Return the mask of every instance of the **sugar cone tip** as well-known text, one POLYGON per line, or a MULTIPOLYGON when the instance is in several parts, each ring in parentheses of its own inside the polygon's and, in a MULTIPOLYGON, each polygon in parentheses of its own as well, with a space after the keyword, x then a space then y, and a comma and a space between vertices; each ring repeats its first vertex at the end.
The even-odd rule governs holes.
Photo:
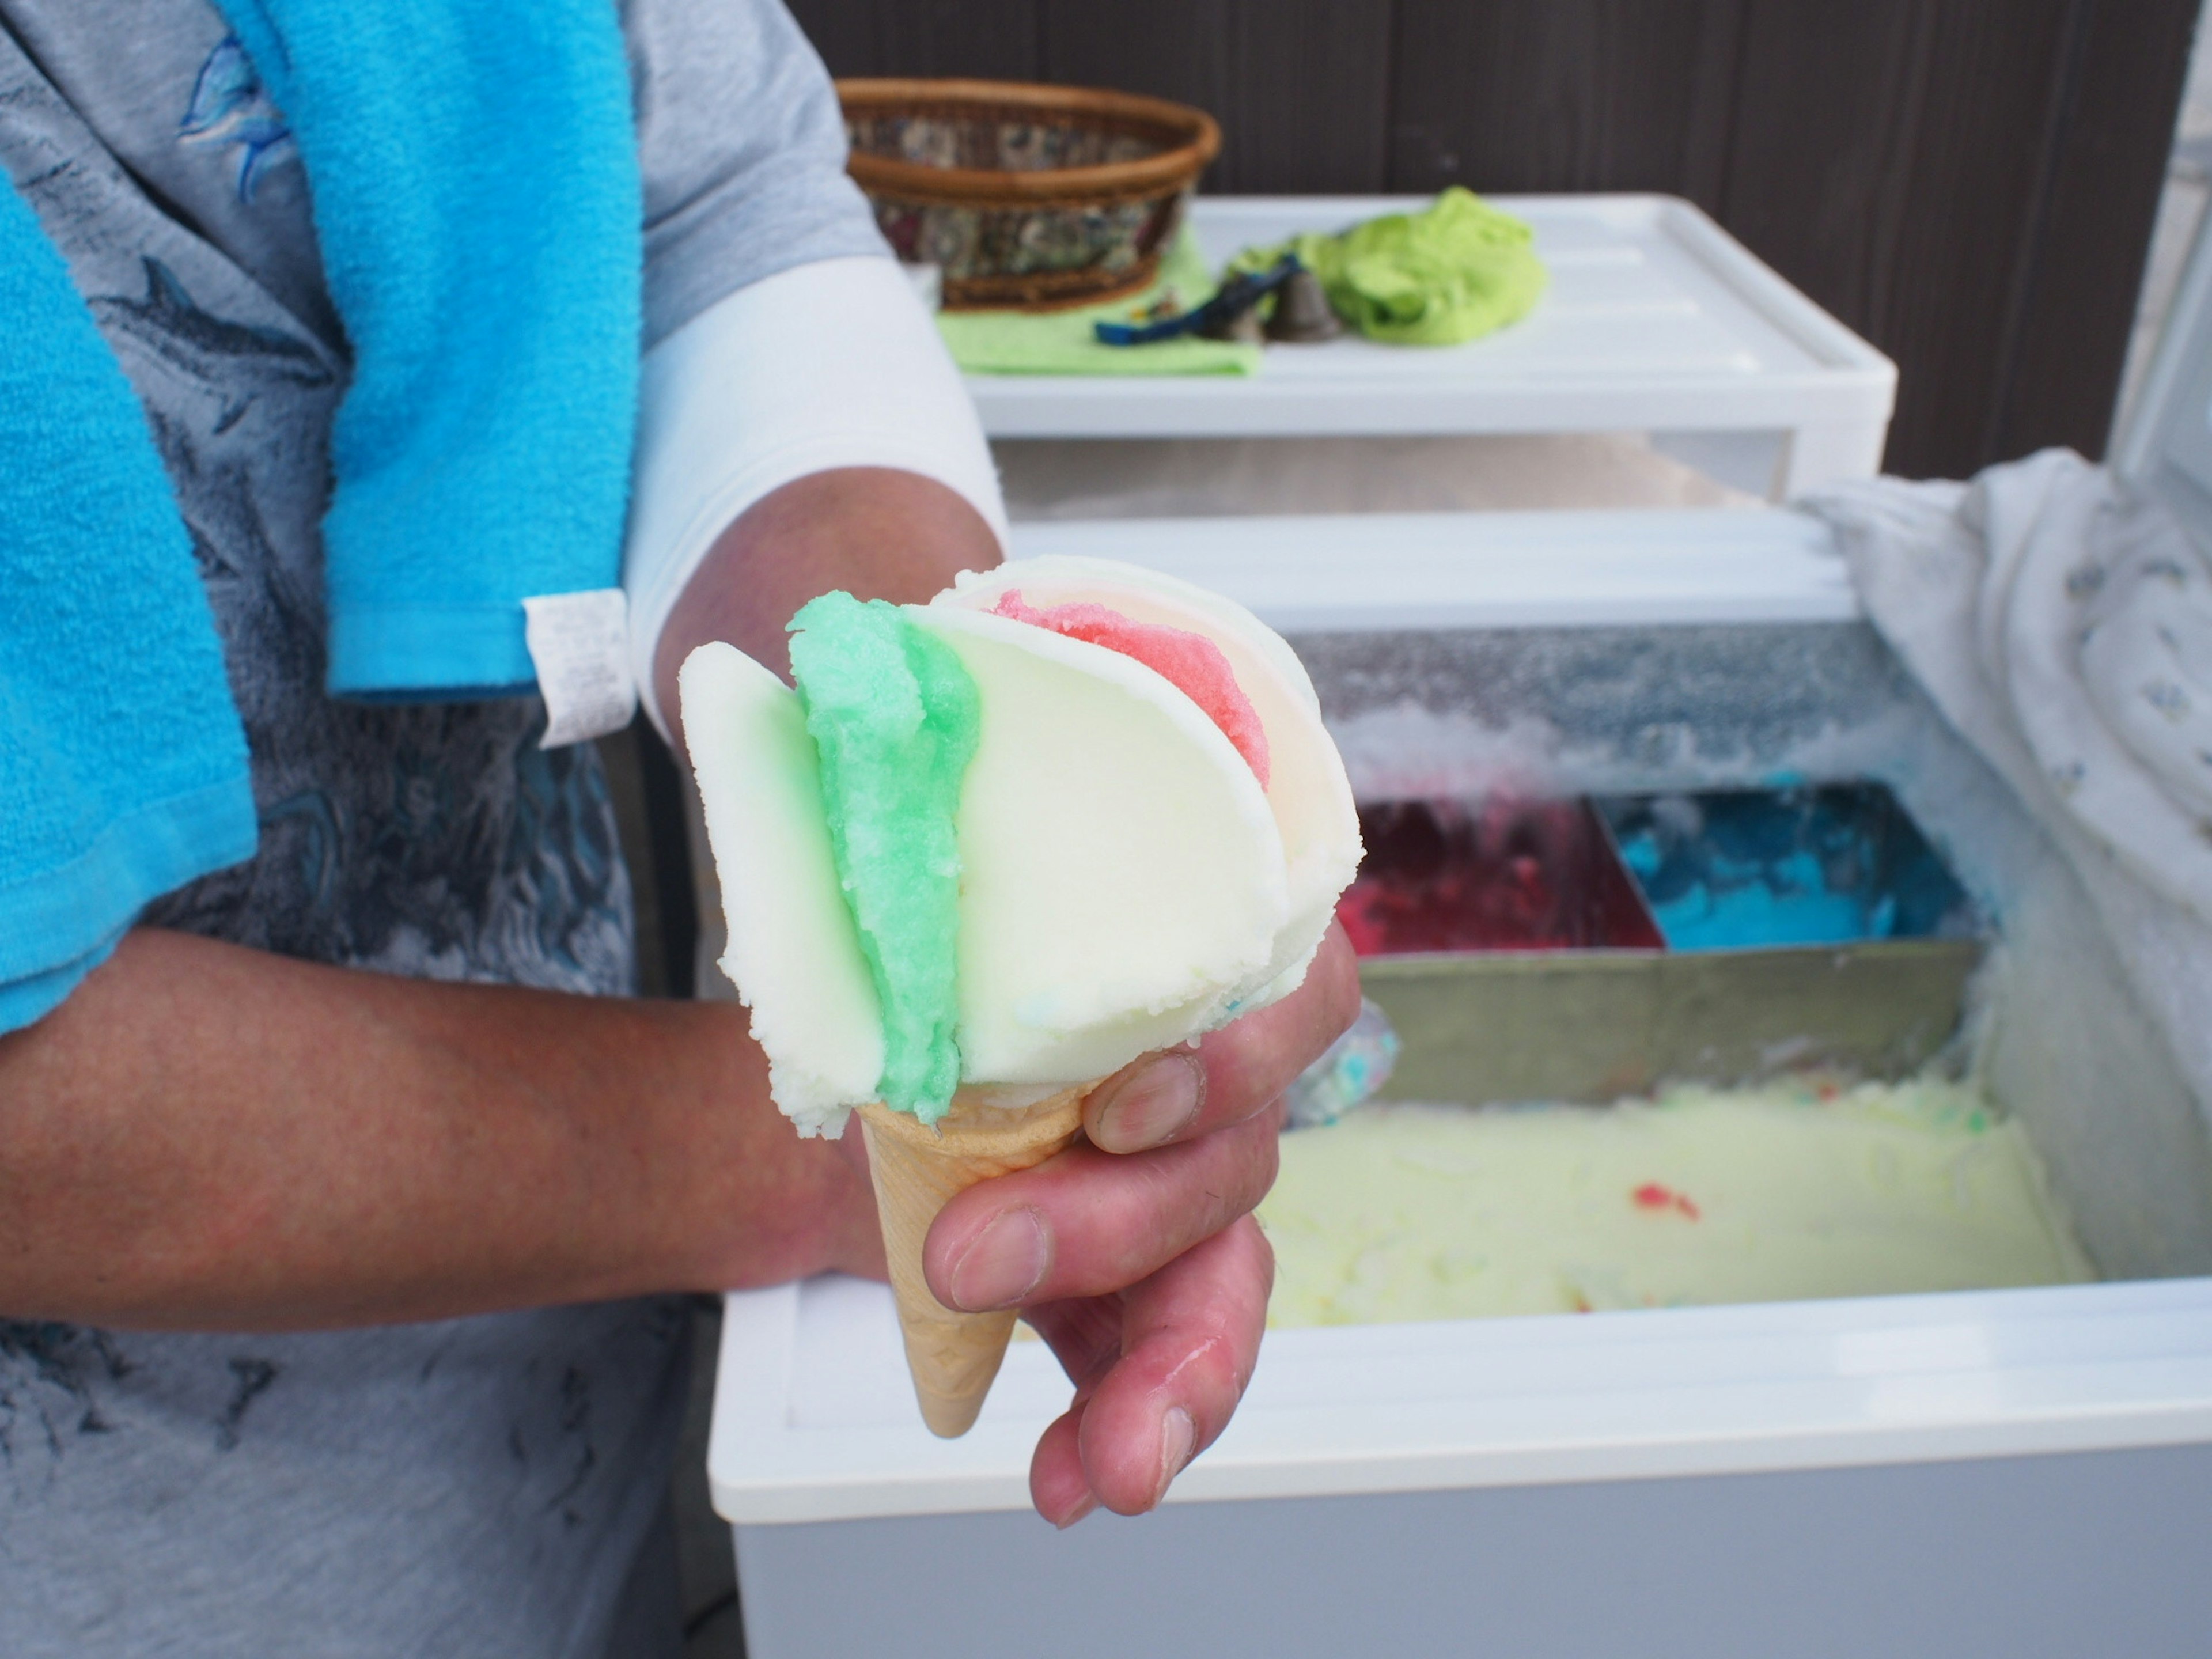
POLYGON ((941 1437, 957 1437, 973 1425, 1003 1358, 1017 1316, 1012 1310, 969 1314, 945 1308, 929 1289, 923 1272, 922 1250, 930 1226, 950 1199, 979 1182, 1032 1167, 1063 1150, 1079 1131, 1083 1100, 1093 1084, 1076 1084, 1028 1105, 1010 1108, 994 1103, 986 1091, 962 1090, 935 1127, 874 1102, 860 1108, 892 1287, 918 1403, 927 1425, 941 1437))

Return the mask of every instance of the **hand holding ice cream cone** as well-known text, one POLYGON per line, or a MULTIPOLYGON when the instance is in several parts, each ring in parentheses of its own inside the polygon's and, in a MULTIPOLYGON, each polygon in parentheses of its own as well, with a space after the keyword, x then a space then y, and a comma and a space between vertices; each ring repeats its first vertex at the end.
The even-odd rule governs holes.
POLYGON ((1013 1322, 1011 1311, 955 1312, 931 1293, 921 1256, 933 1218, 974 1182, 1036 1164, 1070 1144, 1087 1089, 1145 1054, 1214 1032, 1298 987, 1359 855, 1351 795, 1304 675, 1282 642, 1236 606, 1171 580, 1097 562, 1047 559, 963 581, 927 606, 869 605, 830 594, 794 619, 795 693, 729 647, 702 647, 684 666, 684 714, 731 924, 727 968, 750 1009, 778 1103, 805 1133, 835 1132, 851 1107, 864 1109, 894 1285, 926 1420, 942 1434, 972 1423, 1013 1322))
POLYGON ((1067 1148, 1079 1131, 1085 1085, 1053 1091, 1030 1105, 1012 1108, 956 1094, 951 1109, 933 1127, 872 1101, 859 1108, 867 1139, 871 1173, 910 1370, 925 1423, 940 1437, 957 1437, 972 1425, 1002 1360, 1017 1316, 1012 1308, 967 1312, 946 1306, 927 1285, 923 1254, 931 1226, 951 1198, 982 1182, 1033 1168, 1067 1148))

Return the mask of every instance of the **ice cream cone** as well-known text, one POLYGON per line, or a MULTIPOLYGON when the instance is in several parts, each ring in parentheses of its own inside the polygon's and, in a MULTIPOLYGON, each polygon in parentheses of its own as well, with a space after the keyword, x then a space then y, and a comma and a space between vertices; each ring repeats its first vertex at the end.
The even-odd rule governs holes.
POLYGON ((1009 1108, 989 1103, 993 1091, 963 1089, 934 1127, 875 1102, 860 1107, 891 1282, 918 1402, 929 1429, 942 1437, 957 1437, 973 1425, 1006 1352, 1017 1316, 1011 1310, 975 1314, 951 1311, 937 1300, 926 1282, 922 1263, 923 1243, 934 1218, 954 1195, 981 1181, 1032 1167, 1067 1146, 1079 1129, 1082 1103, 1092 1083, 1068 1086, 1030 1105, 1009 1108))

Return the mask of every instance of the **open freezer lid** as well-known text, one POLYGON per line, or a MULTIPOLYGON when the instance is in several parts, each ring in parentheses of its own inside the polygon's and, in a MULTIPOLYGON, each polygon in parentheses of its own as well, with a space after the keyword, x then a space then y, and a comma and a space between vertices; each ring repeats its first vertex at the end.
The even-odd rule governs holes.
POLYGON ((2113 470, 2134 487, 2164 501, 2190 530, 2200 548, 2212 553, 2212 215, 2208 215, 2160 336, 2153 362, 2134 408, 2111 447, 2113 470))
MULTIPOLYGON (((1534 313, 1512 327, 1463 347, 1419 349, 1379 345, 1350 335, 1324 344, 1271 349, 1255 376, 970 376, 966 382, 992 437, 1131 437, 1643 430, 1749 431, 1817 427, 1859 429, 1870 465, 1893 406, 1896 371, 1891 362, 1780 277, 1690 203, 1652 195, 1502 196, 1492 199, 1530 223, 1553 283, 1534 313)), ((1427 205, 1427 197, 1199 197, 1189 223, 1207 259, 1217 265, 1244 246, 1427 205)))

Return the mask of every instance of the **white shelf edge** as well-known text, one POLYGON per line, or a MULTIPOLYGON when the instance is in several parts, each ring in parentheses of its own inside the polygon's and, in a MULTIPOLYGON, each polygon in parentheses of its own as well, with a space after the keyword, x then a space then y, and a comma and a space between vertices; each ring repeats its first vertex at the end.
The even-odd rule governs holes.
MULTIPOLYGON (((1309 1333, 1302 1344, 1281 1341, 1246 1408, 1220 1443, 1180 1480, 1170 1501, 1197 1503, 1759 1473, 2111 1450, 2212 1442, 2212 1279, 2000 1291, 1309 1333), (1604 1382, 1571 1415, 1613 1423, 1612 1428, 1517 1434, 1494 1420, 1521 1395, 1454 1401, 1465 1426, 1445 1432, 1401 1401, 1275 1407, 1268 1396, 1296 1390, 1298 1372, 1375 1347, 1413 1365, 1423 1343, 1528 1356, 1604 1382), (1826 1376, 1778 1360, 1737 1366, 1724 1386, 1638 1383, 1638 1374, 1667 1376, 1703 1342, 1802 1344, 1813 1338, 1860 1356, 1826 1376), (2077 1353, 2073 1361, 1944 1366, 1899 1333, 1975 1329, 2001 1350, 2007 1334, 2065 1333, 2077 1353), (2148 1358, 2109 1337, 2112 1313, 2137 1332, 2147 1320, 2170 1339, 2148 1358), (1765 1421, 1712 1396, 1737 1390, 1767 1390, 1765 1421), (1878 1415, 1847 1392, 1887 1386, 1891 1395, 1878 1415)), ((792 1286, 730 1297, 709 1464, 717 1511, 738 1526, 1026 1509, 1029 1441, 1044 1425, 988 1419, 968 1441, 934 1443, 921 1427, 793 1430, 785 1402, 750 1388, 745 1349, 788 1341, 799 1290, 792 1286), (858 1446, 861 1462, 835 1468, 830 1453, 858 1446)))

